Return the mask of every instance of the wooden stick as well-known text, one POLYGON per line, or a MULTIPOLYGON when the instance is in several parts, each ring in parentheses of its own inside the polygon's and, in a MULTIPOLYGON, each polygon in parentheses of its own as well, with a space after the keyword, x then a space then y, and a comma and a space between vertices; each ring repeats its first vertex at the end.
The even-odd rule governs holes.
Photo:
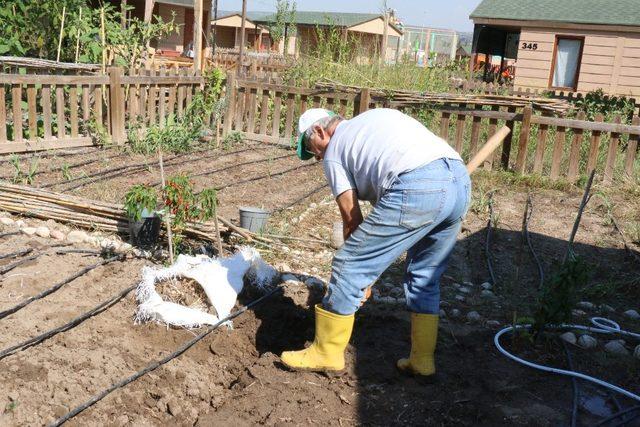
POLYGON ((62 41, 64 32, 64 28, 66 11, 66 5, 63 6, 63 7, 61 23, 57 53, 56 62, 60 62, 60 58, 62 41))
POLYGON ((590 199, 590 193, 596 171, 593 169, 590 174, 583 196, 576 219, 573 226, 569 240, 567 250, 563 260, 563 264, 567 262, 567 260, 570 256, 573 257, 573 245, 575 237, 577 233, 580 222, 585 208, 590 199))
POLYGON ((219 227, 218 216, 214 214, 214 223, 217 240, 218 252, 219 257, 225 256, 224 255, 224 251, 223 251, 221 235, 219 227))
MULTIPOLYGON (((165 212, 165 224, 167 231, 168 242, 170 263, 173 264, 174 262, 173 238, 172 233, 170 217, 169 212, 165 212)), ((162 150, 158 150, 159 160, 159 164, 161 179, 161 184, 164 192, 165 182, 164 168, 163 161, 162 150)))
POLYGON ((490 138, 487 142, 469 162, 467 165, 467 169, 469 174, 473 173, 500 145, 504 140, 511 132, 510 128, 504 125, 495 135, 490 138))
POLYGON ((79 25, 77 35, 76 45, 75 58, 75 62, 77 63, 79 59, 80 36, 80 26, 82 22, 82 7, 80 7, 79 14, 79 25))

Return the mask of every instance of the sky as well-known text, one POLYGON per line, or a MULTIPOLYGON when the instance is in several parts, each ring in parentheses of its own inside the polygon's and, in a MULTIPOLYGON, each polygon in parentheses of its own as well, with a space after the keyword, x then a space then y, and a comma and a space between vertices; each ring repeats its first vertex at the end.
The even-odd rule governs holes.
MULTIPOLYGON (((388 7, 395 9, 403 23, 407 25, 417 25, 471 32, 473 31, 473 25, 469 18, 470 14, 482 0, 387 0, 388 7)), ((357 12, 368 13, 376 13, 382 11, 382 0, 297 0, 297 9, 307 11, 357 12)), ((247 10, 269 11, 274 10, 275 0, 247 0, 247 10)), ((218 0, 219 10, 241 10, 242 0, 218 0)))

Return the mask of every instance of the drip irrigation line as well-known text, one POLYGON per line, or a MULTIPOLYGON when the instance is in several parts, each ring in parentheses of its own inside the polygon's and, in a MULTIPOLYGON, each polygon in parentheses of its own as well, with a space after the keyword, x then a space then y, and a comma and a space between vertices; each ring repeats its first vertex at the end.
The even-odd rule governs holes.
POLYGON ((0 255, 0 260, 5 259, 19 257, 25 255, 27 255, 33 251, 33 248, 28 248, 22 250, 2 255, 0 255))
MULTIPOLYGON (((44 157, 40 154, 45 154, 49 157, 66 157, 79 155, 90 154, 95 151, 95 147, 90 148, 92 149, 87 150, 61 151, 62 152, 51 151, 45 152, 41 152, 19 156, 18 157, 19 161, 31 159, 37 157, 44 157)), ((11 160, 11 158, 7 158, 5 159, 0 159, 0 164, 5 163, 9 163, 11 160)), ((117 147, 103 147, 99 150, 109 150, 114 149, 117 147)))
POLYGON ((2 238, 16 235, 20 234, 20 231, 14 231, 10 232, 7 232, 0 234, 0 238, 2 238))
POLYGON ((102 250, 84 249, 64 249, 54 252, 57 254, 89 254, 98 256, 103 255, 108 252, 106 252, 102 250))
POLYGON ((93 264, 82 269, 77 272, 54 285, 50 288, 38 294, 24 300, 15 306, 4 311, 0 312, 0 320, 10 315, 15 313, 31 303, 41 299, 55 292, 65 285, 71 282, 92 270, 103 265, 107 264, 122 258, 122 255, 118 255, 101 261, 95 264, 93 264))
MULTIPOLYGON (((628 414, 637 412, 640 413, 640 405, 637 405, 624 410, 617 413, 603 420, 593 427, 599 427, 604 426, 613 421, 628 414)), ((630 419, 624 420, 624 419, 615 424, 611 425, 611 427, 616 427, 625 425, 634 420, 640 418, 640 414, 630 419)))
MULTIPOLYGON (((30 261, 34 260, 43 255, 47 254, 49 252, 43 251, 38 253, 19 260, 7 265, 3 266, 0 270, 0 277, 7 273, 16 268, 30 261)), ((48 249, 65 246, 69 246, 68 242, 61 244, 56 244, 52 245, 47 248, 48 249)))
POLYGON ((493 191, 489 195, 488 208, 489 206, 489 217, 487 227, 485 242, 485 255, 488 269, 491 279, 493 285, 496 286, 496 278, 493 267, 493 264, 491 260, 491 253, 490 249, 491 241, 491 234, 493 226, 494 213, 493 208, 493 191))
POLYGON ((319 163, 315 162, 316 163, 308 163, 297 166, 281 171, 250 178, 243 180, 238 181, 228 184, 216 187, 216 191, 220 191, 231 187, 248 183, 271 178, 287 174, 294 171, 304 168, 317 165, 319 163))
POLYGON ((533 211, 533 205, 530 193, 527 199, 526 215, 524 223, 524 229, 525 239, 528 246, 529 250, 535 261, 537 266, 539 277, 539 289, 541 290, 544 284, 544 270, 541 261, 538 256, 533 247, 529 230, 529 226, 533 211))
POLYGON ((111 298, 101 303, 92 309, 77 317, 65 324, 45 332, 35 337, 29 339, 0 351, 0 360, 39 344, 52 337, 58 334, 72 329, 82 323, 86 320, 103 312, 120 301, 136 288, 137 284, 125 289, 111 298))
POLYGON ((264 295, 244 306, 208 328, 204 331, 182 345, 177 350, 158 361, 153 362, 134 374, 115 383, 86 402, 78 406, 49 425, 49 427, 56 427, 61 425, 82 412, 102 399, 114 391, 125 386, 152 371, 178 357, 219 327, 224 324, 236 318, 248 310, 260 304, 279 291, 283 291, 280 285, 276 287, 264 295))
MULTIPOLYGON (((571 420, 571 427, 576 427, 577 423, 578 412, 579 396, 579 390, 576 378, 571 376, 572 387, 573 391, 572 411, 571 420)), ((568 366, 570 371, 575 371, 572 357, 569 348, 564 340, 560 340, 564 350, 567 361, 568 366)))
POLYGON ((273 210, 272 213, 278 213, 288 209, 294 206, 295 206, 308 198, 317 193, 328 187, 328 184, 324 184, 314 189, 290 203, 284 206, 273 210))

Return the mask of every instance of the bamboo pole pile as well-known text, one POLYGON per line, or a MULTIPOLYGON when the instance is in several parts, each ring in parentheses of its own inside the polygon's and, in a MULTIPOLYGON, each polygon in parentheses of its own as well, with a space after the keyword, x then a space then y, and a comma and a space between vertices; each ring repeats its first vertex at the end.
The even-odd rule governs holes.
MULTIPOLYGON (((523 97, 510 95, 469 93, 467 94, 422 92, 405 90, 391 90, 370 88, 371 102, 390 103, 394 108, 403 107, 416 107, 426 104, 459 104, 466 104, 478 106, 523 107, 532 105, 534 109, 556 114, 563 114, 572 107, 566 100, 533 96, 523 97)), ((324 80, 316 83, 315 88, 324 91, 331 92, 352 93, 357 94, 364 88, 357 86, 340 84, 329 80, 324 80)))
MULTIPOLYGON (((0 210, 45 220, 49 219, 87 229, 128 234, 129 230, 128 225, 129 221, 122 205, 96 201, 30 187, 5 183, 0 183, 0 210)), ((186 237, 215 242, 217 241, 214 221, 203 223, 188 223, 184 231, 186 237)), ((248 241, 257 240, 263 242, 270 241, 240 228, 224 218, 218 216, 218 220, 224 224, 219 227, 221 232, 234 232, 248 241)))

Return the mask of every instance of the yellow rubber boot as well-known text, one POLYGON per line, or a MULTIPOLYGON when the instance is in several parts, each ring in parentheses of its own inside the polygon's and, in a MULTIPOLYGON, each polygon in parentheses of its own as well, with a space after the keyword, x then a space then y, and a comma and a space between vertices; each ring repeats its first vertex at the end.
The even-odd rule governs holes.
POLYGON ((343 370, 345 366, 344 353, 350 339, 354 322, 354 315, 345 316, 332 313, 323 309, 317 304, 315 308, 316 322, 315 339, 312 345, 301 351, 282 352, 281 360, 287 367, 297 370, 320 371, 338 371, 343 370))
POLYGON ((435 374, 435 363, 434 356, 436 345, 438 329, 438 315, 426 314, 412 313, 411 318, 411 351, 408 359, 399 359, 396 366, 402 371, 411 374, 425 376, 429 376, 435 374))

